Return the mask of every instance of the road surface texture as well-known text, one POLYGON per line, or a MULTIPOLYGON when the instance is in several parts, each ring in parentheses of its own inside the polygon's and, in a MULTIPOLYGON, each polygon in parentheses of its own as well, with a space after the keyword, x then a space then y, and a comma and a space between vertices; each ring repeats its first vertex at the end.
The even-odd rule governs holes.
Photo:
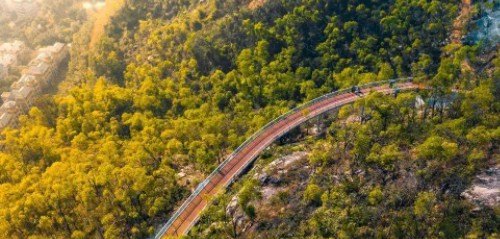
POLYGON ((204 208, 209 204, 211 198, 232 183, 235 178, 239 176, 243 170, 253 162, 259 154, 277 139, 302 123, 327 111, 352 103, 367 94, 374 91, 389 94, 399 91, 420 89, 422 87, 412 82, 411 78, 405 78, 396 80, 373 83, 359 87, 357 93, 354 89, 343 90, 331 93, 318 98, 294 109, 274 120, 265 126, 246 141, 239 147, 211 174, 199 185, 192 194, 177 210, 166 224, 162 226, 154 238, 159 239, 166 237, 178 237, 186 234, 189 230, 197 221, 204 208))

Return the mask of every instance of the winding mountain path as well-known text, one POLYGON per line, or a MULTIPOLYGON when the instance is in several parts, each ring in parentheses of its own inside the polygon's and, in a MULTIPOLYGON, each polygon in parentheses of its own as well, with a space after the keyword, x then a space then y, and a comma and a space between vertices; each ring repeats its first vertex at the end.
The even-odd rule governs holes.
POLYGON ((422 86, 412 82, 412 78, 406 78, 395 80, 372 83, 355 88, 338 91, 317 98, 298 107, 275 119, 262 128, 242 144, 199 185, 188 199, 177 210, 166 224, 162 226, 154 238, 158 239, 166 237, 176 237, 185 235, 196 222, 204 209, 210 202, 211 198, 232 183, 253 160, 265 149, 277 139, 302 123, 310 119, 328 111, 351 103, 369 93, 374 91, 386 94, 391 94, 398 91, 413 90, 424 88, 422 86))

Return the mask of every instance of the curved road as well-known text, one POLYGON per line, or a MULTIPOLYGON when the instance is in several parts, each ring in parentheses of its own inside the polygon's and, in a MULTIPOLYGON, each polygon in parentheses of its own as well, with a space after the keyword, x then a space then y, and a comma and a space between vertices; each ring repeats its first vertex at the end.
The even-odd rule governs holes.
POLYGON ((302 123, 314 117, 333 109, 352 103, 370 92, 375 91, 386 94, 390 94, 400 90, 415 90, 423 87, 411 82, 411 78, 373 83, 359 87, 359 92, 353 93, 351 89, 339 91, 325 95, 309 102, 292 110, 269 123, 247 140, 237 149, 211 174, 199 185, 192 194, 173 215, 169 221, 164 225, 160 229, 154 238, 158 239, 169 236, 174 237, 185 235, 189 230, 197 221, 201 213, 209 203, 212 196, 218 193, 232 183, 235 178, 266 148, 277 139, 302 123))

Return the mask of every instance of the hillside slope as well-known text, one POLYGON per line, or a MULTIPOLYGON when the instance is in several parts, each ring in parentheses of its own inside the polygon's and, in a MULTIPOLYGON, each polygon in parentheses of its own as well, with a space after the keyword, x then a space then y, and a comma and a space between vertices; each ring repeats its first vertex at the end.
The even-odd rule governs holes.
MULTIPOLYGON (((479 97, 492 103, 495 98, 492 93, 494 86, 487 83, 468 94, 447 98, 446 105, 433 109, 432 102, 425 93, 404 93, 396 98, 375 94, 329 115, 332 124, 325 129, 325 136, 299 138, 299 144, 276 146, 268 150, 253 169, 226 195, 221 195, 200 219, 200 224, 191 231, 189 238, 433 238, 497 238, 500 224, 497 217, 499 208, 498 193, 491 195, 482 202, 473 201, 464 197, 477 174, 491 168, 498 167, 500 131, 497 111, 487 106, 477 109, 484 118, 478 121, 472 121, 470 104, 474 104, 479 97), (423 96, 427 104, 415 106, 418 95, 423 96)), ((297 132, 283 139, 293 140, 305 133, 304 127, 302 133, 297 132)), ((498 180, 494 173, 488 180, 498 180)))
MULTIPOLYGON (((227 154, 268 121, 300 103, 336 89, 373 81, 411 75, 435 88, 436 97, 448 94, 453 87, 490 93, 471 94, 472 105, 463 106, 467 130, 482 125, 488 129, 498 128, 498 99, 489 96, 498 97, 498 76, 477 76, 459 67, 466 58, 473 66, 483 64, 475 55, 479 50, 474 46, 449 45, 448 38, 454 18, 459 14, 458 0, 437 1, 403 0, 380 1, 352 0, 269 0, 251 4, 251 0, 178 0, 156 1, 127 0, 117 14, 112 17, 105 33, 92 49, 88 48, 90 28, 85 28, 75 36, 67 82, 73 88, 49 99, 44 108, 33 108, 28 115, 21 118, 21 128, 2 131, 0 139, 4 147, 0 155, 0 238, 145 238, 153 234, 157 225, 167 220, 175 207, 227 154), (481 117, 485 114, 493 115, 484 122, 481 117)), ((436 124, 446 122, 445 113, 433 108, 432 115, 425 119, 436 124)), ((379 115, 386 117, 385 109, 381 107, 379 115)), ((378 145, 383 149, 390 143, 385 142, 378 145)))

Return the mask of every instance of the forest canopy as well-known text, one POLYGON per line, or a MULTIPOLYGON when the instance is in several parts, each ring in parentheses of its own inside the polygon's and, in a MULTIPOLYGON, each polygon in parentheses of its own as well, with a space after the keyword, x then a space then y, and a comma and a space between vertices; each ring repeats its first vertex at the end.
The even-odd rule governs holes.
MULTIPOLYGON (((301 103, 332 91, 354 85, 400 77, 410 76, 433 87, 431 98, 441 99, 457 87, 465 92, 449 111, 435 106, 420 120, 411 105, 414 95, 403 95, 389 101, 375 95, 346 110, 352 113, 359 109, 359 104, 365 104, 375 118, 349 133, 347 129, 332 124, 333 134, 326 138, 336 147, 334 137, 343 129, 345 140, 353 143, 352 148, 345 151, 346 159, 373 165, 379 170, 389 172, 408 155, 400 152, 405 148, 414 148, 413 156, 418 163, 430 191, 441 166, 453 165, 468 178, 485 166, 482 162, 498 142, 499 62, 495 59, 496 71, 490 75, 480 75, 460 65, 465 61, 480 65, 477 47, 449 43, 449 34, 459 11, 459 0, 348 0, 270 0, 257 7, 248 0, 178 0, 156 1, 126 0, 121 10, 112 18, 104 37, 89 51, 89 27, 83 27, 74 37, 68 76, 64 83, 69 89, 50 98, 21 118, 21 127, 1 132, 1 142, 4 147, 0 155, 0 238, 148 238, 159 223, 166 221, 173 210, 192 188, 246 138, 270 120, 301 103), (178 177, 181 171, 195 176, 186 181, 178 177)), ((309 186, 306 201, 321 205, 320 218, 331 218, 338 208, 330 203, 338 197, 345 198, 344 192, 326 194, 321 186, 309 186)), ((434 211, 428 207, 440 194, 420 193, 412 213, 426 226, 433 226, 424 215, 440 216, 443 211, 434 211)), ((380 194, 375 188, 368 202, 374 206, 380 203, 380 194)), ((335 236, 332 231, 310 232, 319 237, 335 236)), ((328 164, 336 159, 318 159, 318 164, 328 164)), ((326 222, 330 228, 336 228, 333 222, 326 222)), ((320 225, 312 219, 307 223, 320 225)))

